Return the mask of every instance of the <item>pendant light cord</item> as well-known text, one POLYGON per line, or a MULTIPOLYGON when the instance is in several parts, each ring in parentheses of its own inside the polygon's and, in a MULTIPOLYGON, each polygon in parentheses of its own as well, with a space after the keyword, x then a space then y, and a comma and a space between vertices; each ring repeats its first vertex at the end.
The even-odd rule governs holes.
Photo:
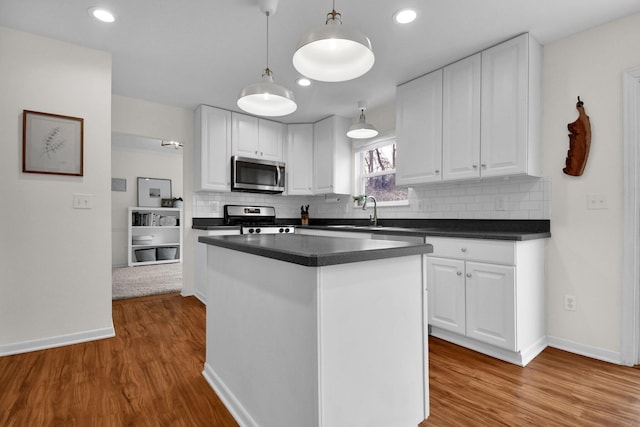
POLYGON ((269 68, 269 11, 265 12, 266 16, 266 64, 265 75, 271 75, 271 71, 269 68))

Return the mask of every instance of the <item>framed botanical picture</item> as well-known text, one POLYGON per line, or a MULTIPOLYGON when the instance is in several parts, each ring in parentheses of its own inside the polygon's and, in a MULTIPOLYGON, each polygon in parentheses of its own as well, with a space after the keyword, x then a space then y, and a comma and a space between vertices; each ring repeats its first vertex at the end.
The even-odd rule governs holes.
POLYGON ((138 189, 138 207, 162 207, 162 199, 172 199, 171 183, 171 179, 162 179, 138 177, 137 181, 138 189))
POLYGON ((56 174, 61 175, 83 176, 83 118, 79 118, 33 111, 23 110, 23 172, 28 173, 56 174))

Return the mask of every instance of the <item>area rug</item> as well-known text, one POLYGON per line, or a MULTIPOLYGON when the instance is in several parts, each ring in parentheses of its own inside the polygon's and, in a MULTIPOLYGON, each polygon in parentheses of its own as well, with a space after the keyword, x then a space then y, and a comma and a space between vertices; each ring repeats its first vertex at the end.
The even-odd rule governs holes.
POLYGON ((112 300, 182 291, 182 263, 172 263, 168 264, 115 268, 112 269, 112 300))

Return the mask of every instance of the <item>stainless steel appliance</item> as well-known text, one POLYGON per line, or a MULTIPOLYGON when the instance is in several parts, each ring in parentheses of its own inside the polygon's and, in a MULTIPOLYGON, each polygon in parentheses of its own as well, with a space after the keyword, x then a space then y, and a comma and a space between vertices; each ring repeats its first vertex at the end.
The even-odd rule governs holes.
POLYGON ((288 233, 295 234, 295 227, 291 225, 282 225, 276 224, 275 207, 265 206, 224 205, 224 220, 226 225, 241 225, 241 234, 284 234, 288 233))
POLYGON ((285 187, 285 164, 280 162, 249 158, 245 157, 233 156, 231 159, 231 191, 237 191, 254 192, 275 194, 284 192, 285 187))

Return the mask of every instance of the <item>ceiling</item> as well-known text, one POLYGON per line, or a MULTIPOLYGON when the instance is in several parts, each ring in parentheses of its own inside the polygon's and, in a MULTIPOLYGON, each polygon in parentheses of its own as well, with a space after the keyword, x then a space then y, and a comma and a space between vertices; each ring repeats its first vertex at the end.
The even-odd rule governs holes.
MULTIPOLYGON (((336 10, 342 14, 344 25, 358 29, 370 37, 376 57, 375 65, 369 73, 355 80, 339 83, 315 82, 308 88, 297 87, 295 80, 300 76, 293 67, 291 59, 299 38, 306 30, 323 24, 333 4, 328 0, 280 0, 277 11, 269 20, 269 67, 273 70, 275 82, 294 91, 299 108, 294 114, 277 119, 285 123, 313 122, 332 114, 354 117, 358 115, 357 102, 362 101, 371 109, 392 102, 395 96, 395 86, 468 55, 524 32, 530 32, 542 45, 594 26, 640 11, 640 0, 336 0, 336 10), (398 8, 412 6, 420 14, 414 23, 403 26, 395 25, 391 17, 398 8)), ((0 0, 0 25, 110 52, 113 56, 113 93, 189 109, 205 104, 237 111, 236 99, 243 86, 259 81, 266 64, 266 17, 260 12, 256 0, 64 0, 0 0), (107 7, 118 16, 114 24, 99 23, 87 14, 90 6, 107 7)))

